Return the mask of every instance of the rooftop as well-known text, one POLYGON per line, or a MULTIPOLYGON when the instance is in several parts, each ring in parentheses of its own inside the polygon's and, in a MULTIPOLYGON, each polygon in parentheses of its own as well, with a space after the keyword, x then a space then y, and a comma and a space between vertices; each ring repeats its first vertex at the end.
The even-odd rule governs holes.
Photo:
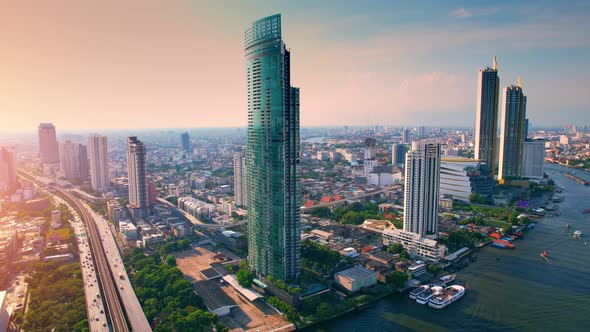
POLYGON ((370 277, 370 276, 375 275, 375 273, 363 267, 359 266, 356 266, 351 268, 335 273, 348 279, 358 279, 370 277))
POLYGON ((223 307, 230 306, 236 306, 237 304, 221 289, 218 281, 208 280, 204 281, 196 281, 193 285, 197 294, 202 298, 204 303, 209 310, 213 311, 223 307))

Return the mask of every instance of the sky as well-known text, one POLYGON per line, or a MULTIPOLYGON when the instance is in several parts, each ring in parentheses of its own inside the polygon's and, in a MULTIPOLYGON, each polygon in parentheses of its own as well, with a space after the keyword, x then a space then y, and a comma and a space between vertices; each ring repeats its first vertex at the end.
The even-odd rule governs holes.
POLYGON ((558 126, 568 124, 590 124, 590 90, 588 86, 590 50, 590 1, 475 1, 229 0, 138 0, 66 1, 0 0, 0 132, 35 131, 40 122, 53 122, 58 129, 177 128, 246 126, 247 118, 243 33, 252 21, 277 13, 282 14, 283 39, 291 51, 291 84, 301 88, 301 126, 343 125, 448 126, 473 127, 475 122, 477 68, 492 66, 492 56, 497 55, 501 87, 515 83, 522 76, 524 93, 528 95, 527 114, 533 126, 558 126))

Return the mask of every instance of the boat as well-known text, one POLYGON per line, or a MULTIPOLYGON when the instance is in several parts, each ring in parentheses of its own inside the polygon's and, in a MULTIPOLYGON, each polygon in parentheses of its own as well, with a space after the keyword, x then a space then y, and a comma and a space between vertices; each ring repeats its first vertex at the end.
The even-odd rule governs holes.
POLYGON ((531 222, 530 224, 529 222, 528 228, 530 229, 534 229, 536 227, 537 223, 535 222, 531 222))
POLYGON ((500 243, 498 243, 494 241, 494 242, 491 243, 491 245, 497 248, 499 248, 503 249, 507 248, 506 246, 500 243))
POLYGON ((541 256, 542 257, 547 260, 548 260, 549 256, 546 250, 542 250, 544 251, 540 254, 541 256))
POLYGON ((503 237, 500 239, 510 242, 514 241, 513 240, 513 239, 509 237, 503 237))
POLYGON ((431 287, 427 285, 423 285, 416 288, 410 292, 409 298, 414 300, 418 297, 417 296, 424 292, 430 288, 431 287))
POLYGON ((565 227, 565 229, 569 230, 571 228, 570 224, 566 224, 565 227))
POLYGON ((584 210, 581 212, 585 214, 590 213, 590 209, 585 209, 587 210, 584 210))
POLYGON ((458 300, 465 295, 465 288, 461 286, 457 285, 453 285, 448 287, 447 287, 442 291, 440 295, 433 296, 428 303, 429 306, 436 309, 441 309, 458 300))
POLYGON ((430 299, 434 296, 436 296, 440 295, 443 290, 443 288, 439 286, 434 286, 423 292, 416 298, 416 302, 420 304, 424 304, 428 303, 430 299))
POLYGON ((448 283, 454 281, 456 277, 456 274, 452 274, 450 275, 446 275, 439 278, 439 280, 445 283, 448 283))
POLYGON ((573 235, 574 238, 580 238, 582 235, 582 231, 578 230, 576 230, 573 235))
POLYGON ((505 248, 514 249, 515 247, 516 246, 508 241, 502 239, 498 239, 493 241, 492 245, 499 248, 505 248), (499 245, 503 245, 504 247, 497 246, 499 245), (493 245, 495 244, 497 244, 497 245, 493 245))

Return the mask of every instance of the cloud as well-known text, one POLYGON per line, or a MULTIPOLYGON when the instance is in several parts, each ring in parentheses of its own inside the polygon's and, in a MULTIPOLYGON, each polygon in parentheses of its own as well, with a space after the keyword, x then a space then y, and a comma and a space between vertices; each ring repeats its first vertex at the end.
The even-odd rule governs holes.
POLYGON ((451 12, 451 16, 461 19, 468 18, 472 16, 472 13, 464 8, 459 8, 451 12))

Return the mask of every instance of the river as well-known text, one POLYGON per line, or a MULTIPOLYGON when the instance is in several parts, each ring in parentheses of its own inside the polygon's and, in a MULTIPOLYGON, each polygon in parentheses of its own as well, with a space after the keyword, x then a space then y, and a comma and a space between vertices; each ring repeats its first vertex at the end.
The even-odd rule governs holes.
MULTIPOLYGON (((479 251, 476 261, 458 272, 458 279, 465 283, 468 290, 465 296, 459 301, 442 310, 437 310, 410 300, 404 295, 396 295, 381 301, 363 311, 339 318, 310 329, 312 331, 531 331, 588 331, 590 319, 590 214, 582 214, 581 210, 590 208, 590 189, 564 176, 564 172, 572 171, 564 166, 546 165, 546 172, 560 185, 565 187, 564 194, 565 200, 559 204, 561 215, 540 220, 536 228, 527 233, 525 239, 515 242, 516 250, 503 250, 488 246, 479 251), (574 240, 572 234, 577 228, 583 232, 582 240, 574 240), (551 256, 548 264, 539 255, 544 248, 551 256), (569 222, 572 230, 566 231, 564 227, 569 222)), ((590 173, 576 170, 576 175, 590 179, 590 173)))

